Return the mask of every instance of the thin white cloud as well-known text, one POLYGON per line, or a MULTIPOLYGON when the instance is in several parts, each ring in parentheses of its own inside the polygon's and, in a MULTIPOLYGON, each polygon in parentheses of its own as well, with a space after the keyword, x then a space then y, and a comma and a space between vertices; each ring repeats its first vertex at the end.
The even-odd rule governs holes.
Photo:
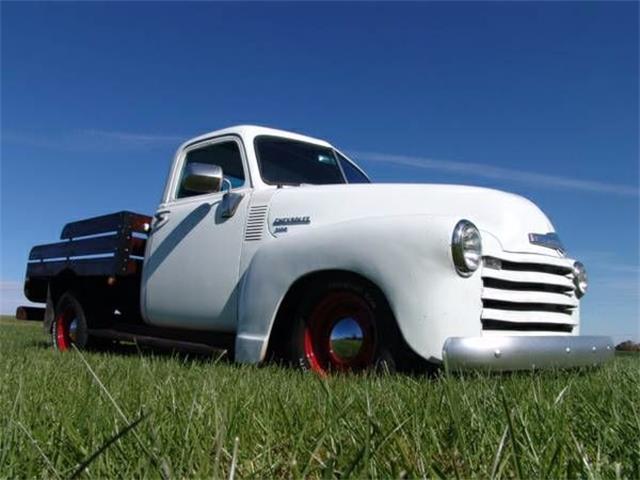
POLYGON ((2 131, 2 143, 31 147, 67 151, 88 151, 97 149, 104 150, 135 150, 162 147, 176 147, 190 136, 186 135, 142 133, 94 129, 85 129, 68 132, 48 133, 10 131, 2 131))
POLYGON ((183 142, 187 137, 183 135, 173 135, 142 133, 136 133, 117 131, 91 129, 82 131, 91 138, 101 141, 114 141, 124 145, 128 145, 137 147, 141 146, 164 145, 177 145, 183 142))
POLYGON ((608 301, 619 305, 621 300, 638 302, 640 298, 639 284, 637 280, 632 278, 608 277, 598 277, 594 280, 590 280, 589 285, 590 290, 594 290, 596 288, 601 291, 605 291, 609 293, 608 298, 602 301, 608 301))
POLYGON ((570 251, 570 257, 578 259, 584 263, 589 271, 593 270, 598 272, 598 274, 605 274, 608 276, 623 277, 626 279, 630 278, 637 283, 640 282, 640 264, 634 263, 619 252, 596 250, 598 251, 588 250, 570 251))
MULTIPOLYGON (((441 160, 431 158, 363 151, 349 151, 352 156, 365 161, 390 164, 496 180, 503 180, 547 188, 563 189, 628 197, 640 197, 640 192, 638 186, 579 179, 520 170, 477 163, 441 160)), ((176 147, 190 136, 186 135, 150 133, 138 133, 114 130, 85 129, 62 134, 40 134, 29 132, 3 131, 2 136, 3 142, 55 149, 69 150, 112 149, 120 150, 163 147, 176 147)))
POLYGON ((6 290, 13 290, 18 287, 22 287, 22 283, 17 281, 12 281, 0 280, 0 292, 4 292, 6 290))
POLYGON ((640 275, 640 266, 636 265, 617 265, 609 265, 604 267, 604 268, 617 273, 626 274, 631 274, 636 276, 640 275))
POLYGON ((23 282, 4 280, 0 282, 0 314, 8 314, 13 315, 17 307, 23 305, 33 305, 42 306, 33 303, 26 299, 23 292, 23 282))
POLYGON ((361 151, 350 151, 355 158, 366 161, 391 164, 465 175, 496 180, 504 180, 542 187, 606 194, 629 197, 639 197, 640 191, 637 186, 610 183, 591 180, 584 180, 507 168, 484 164, 465 162, 438 160, 424 157, 420 157, 361 151))

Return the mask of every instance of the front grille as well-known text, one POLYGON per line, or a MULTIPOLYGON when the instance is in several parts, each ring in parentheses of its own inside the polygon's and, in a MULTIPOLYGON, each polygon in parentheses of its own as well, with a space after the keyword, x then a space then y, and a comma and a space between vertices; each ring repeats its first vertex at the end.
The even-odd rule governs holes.
POLYGON ((483 287, 482 296, 483 309, 481 316, 484 331, 541 332, 571 333, 577 322, 573 314, 578 306, 573 279, 572 260, 558 258, 527 255, 508 254, 508 258, 485 257, 482 272, 483 287))

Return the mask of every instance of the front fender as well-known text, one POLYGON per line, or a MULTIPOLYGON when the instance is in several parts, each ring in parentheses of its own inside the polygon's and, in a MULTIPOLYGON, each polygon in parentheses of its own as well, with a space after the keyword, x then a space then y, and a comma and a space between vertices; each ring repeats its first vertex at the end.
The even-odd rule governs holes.
POLYGON ((361 275, 378 286, 385 296, 398 323, 399 329, 408 345, 417 353, 426 359, 441 360, 444 341, 449 336, 468 336, 480 334, 481 288, 480 274, 463 279, 456 273, 452 262, 450 244, 452 231, 459 218, 436 216, 409 215, 352 220, 332 225, 307 229, 266 242, 255 254, 244 275, 241 283, 238 327, 235 353, 237 361, 253 363, 264 359, 269 338, 280 304, 295 281, 308 274, 325 270, 343 270, 361 275))

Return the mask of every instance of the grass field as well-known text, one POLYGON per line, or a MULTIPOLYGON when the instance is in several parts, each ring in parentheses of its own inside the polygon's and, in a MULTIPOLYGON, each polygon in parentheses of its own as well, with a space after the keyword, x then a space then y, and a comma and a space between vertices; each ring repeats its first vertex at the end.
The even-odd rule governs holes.
POLYGON ((56 353, 49 348, 39 325, 0 319, 0 477, 144 477, 272 478, 308 477, 597 478, 640 478, 640 355, 622 355, 603 369, 581 372, 554 372, 493 376, 479 374, 431 379, 396 375, 342 376, 321 380, 313 375, 274 366, 258 368, 205 359, 142 353, 56 353))

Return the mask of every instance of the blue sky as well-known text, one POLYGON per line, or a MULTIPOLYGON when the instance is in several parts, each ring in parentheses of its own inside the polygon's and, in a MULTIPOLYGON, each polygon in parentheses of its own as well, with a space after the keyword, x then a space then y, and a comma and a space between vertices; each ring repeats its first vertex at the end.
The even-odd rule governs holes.
POLYGON ((326 138, 353 156, 375 180, 475 184, 516 192, 533 200, 549 215, 572 255, 584 261, 591 276, 590 291, 583 301, 583 333, 612 333, 617 339, 640 336, 639 303, 638 2, 349 4, 91 3, 1 3, 2 26, 1 293, 0 311, 11 311, 18 302, 28 251, 34 243, 54 241, 65 221, 122 209, 152 212, 161 193, 171 156, 180 140, 237 123, 258 123, 326 138))

